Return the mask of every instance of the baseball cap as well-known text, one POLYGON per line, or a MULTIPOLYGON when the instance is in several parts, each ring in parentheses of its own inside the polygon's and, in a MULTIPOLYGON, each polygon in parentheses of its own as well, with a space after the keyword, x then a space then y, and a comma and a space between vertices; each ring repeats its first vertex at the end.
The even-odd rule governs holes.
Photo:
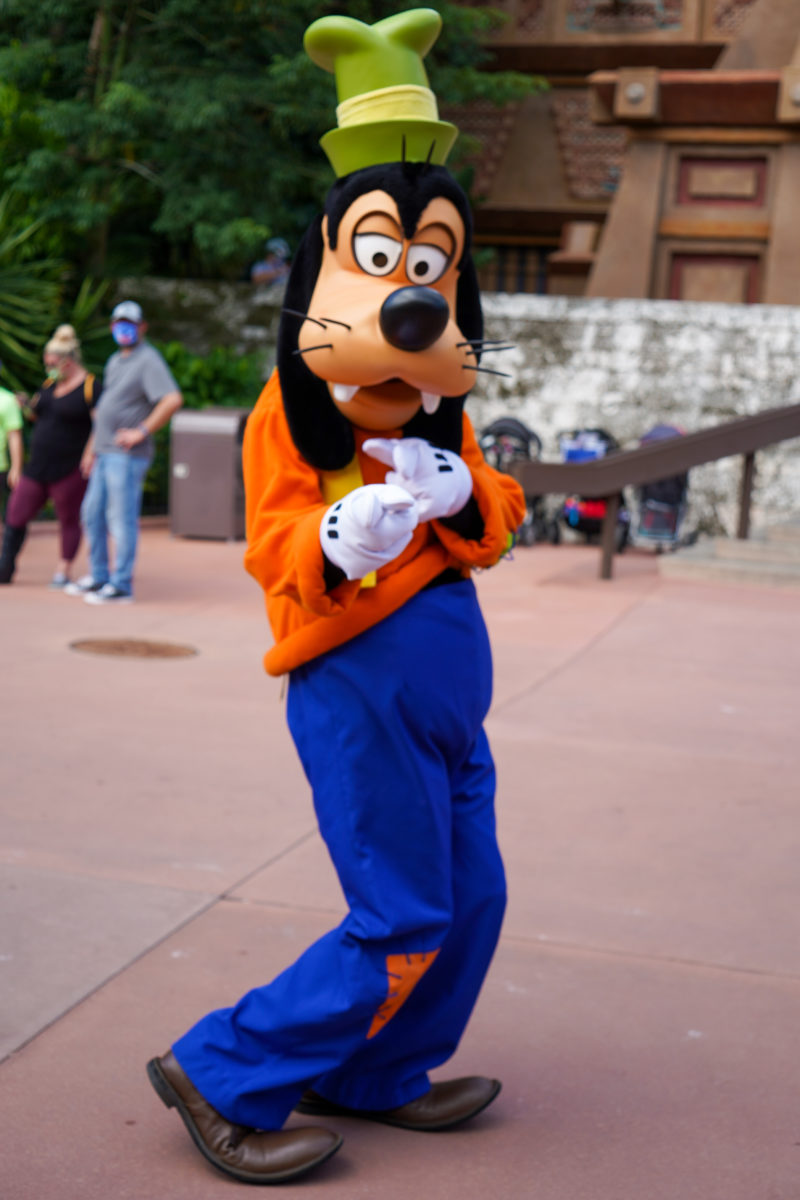
POLYGON ((143 313, 141 307, 137 302, 126 300, 117 304, 113 310, 111 316, 111 321, 126 320, 139 324, 143 322, 143 313))
POLYGON ((265 244, 265 248, 267 252, 283 259, 288 259, 290 255, 290 248, 286 240, 281 237, 271 237, 265 244))

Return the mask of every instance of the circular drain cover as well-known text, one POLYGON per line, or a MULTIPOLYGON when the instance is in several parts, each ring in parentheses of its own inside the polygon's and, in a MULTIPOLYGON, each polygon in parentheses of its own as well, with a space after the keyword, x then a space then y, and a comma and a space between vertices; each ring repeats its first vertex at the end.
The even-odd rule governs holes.
POLYGON ((107 638, 105 639, 85 639, 70 643, 70 648, 84 653, 137 658, 175 658, 192 656, 198 653, 193 647, 173 643, 134 639, 121 639, 107 638))

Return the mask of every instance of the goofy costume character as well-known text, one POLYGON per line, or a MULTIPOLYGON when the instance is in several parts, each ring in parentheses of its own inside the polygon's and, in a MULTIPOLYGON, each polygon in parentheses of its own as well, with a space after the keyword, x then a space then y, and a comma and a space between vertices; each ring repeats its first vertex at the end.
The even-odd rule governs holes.
POLYGON ((290 1111, 358 1116, 420 1130, 446 1129, 480 1112, 500 1091, 499 1081, 478 1077, 431 1084, 427 1073, 454 1054, 497 943, 505 902, 504 872, 495 837, 493 765, 483 726, 491 695, 491 655, 470 572, 498 562, 525 513, 518 484, 486 465, 462 406, 484 348, 478 290, 469 251, 470 215, 464 194, 442 164, 457 131, 439 120, 421 61, 441 28, 438 13, 422 8, 366 26, 347 17, 324 17, 309 28, 304 43, 313 60, 337 75, 339 125, 322 140, 339 178, 292 264, 279 336, 278 365, 248 422, 244 446, 248 541, 246 567, 263 586, 275 643, 264 661, 269 674, 289 674, 288 722, 313 792, 316 814, 349 906, 347 917, 274 981, 249 992, 232 1008, 210 1013, 147 1068, 163 1102, 178 1109, 201 1153, 228 1176, 259 1185, 294 1178, 336 1152, 342 1138, 320 1126, 281 1129, 290 1111))

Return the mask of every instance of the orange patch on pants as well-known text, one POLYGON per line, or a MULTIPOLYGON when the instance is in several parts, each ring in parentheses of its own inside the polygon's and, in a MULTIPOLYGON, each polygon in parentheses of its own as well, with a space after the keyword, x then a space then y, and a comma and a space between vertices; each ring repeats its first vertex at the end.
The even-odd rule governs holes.
POLYGON ((387 997, 375 1014, 367 1036, 367 1040, 376 1035, 398 1011, 407 999, 416 985, 440 952, 437 950, 422 953, 387 955, 386 962, 388 981, 387 997))

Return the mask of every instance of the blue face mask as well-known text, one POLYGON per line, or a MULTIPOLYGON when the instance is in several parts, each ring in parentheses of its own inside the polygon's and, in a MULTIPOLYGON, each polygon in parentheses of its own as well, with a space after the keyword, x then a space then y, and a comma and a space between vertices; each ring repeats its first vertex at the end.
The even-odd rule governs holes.
POLYGON ((121 347, 129 347, 137 344, 139 336, 139 329, 136 323, 125 320, 118 320, 112 325, 111 330, 112 336, 117 345, 121 347))

